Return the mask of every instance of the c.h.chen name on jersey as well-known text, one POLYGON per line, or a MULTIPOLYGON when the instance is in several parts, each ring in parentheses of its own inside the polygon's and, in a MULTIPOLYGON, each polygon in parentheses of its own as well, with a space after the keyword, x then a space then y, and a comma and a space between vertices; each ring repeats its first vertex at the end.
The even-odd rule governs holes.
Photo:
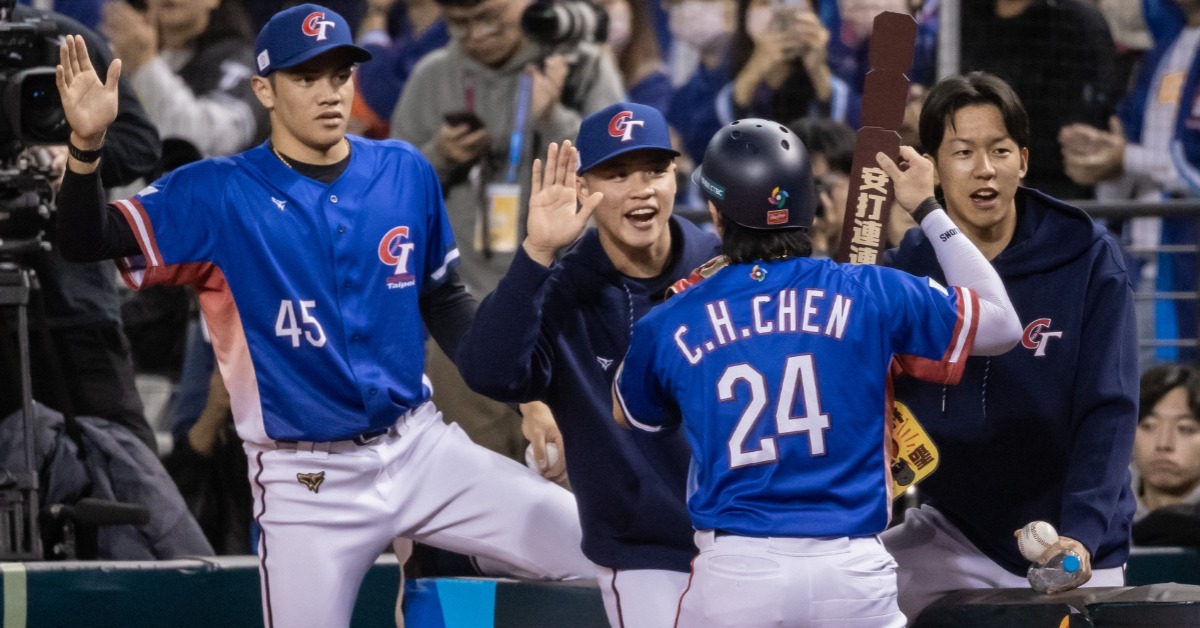
POLYGON ((829 297, 824 289, 805 289, 801 300, 799 289, 790 288, 773 295, 756 295, 749 300, 749 315, 746 320, 733 320, 727 298, 704 303, 713 337, 702 341, 695 338, 701 332, 690 330, 686 324, 677 327, 673 336, 676 345, 690 364, 698 364, 705 355, 737 341, 755 336, 785 333, 800 333, 826 336, 839 340, 844 336, 854 300, 836 292, 829 297), (774 317, 769 314, 771 309, 775 310, 774 317))

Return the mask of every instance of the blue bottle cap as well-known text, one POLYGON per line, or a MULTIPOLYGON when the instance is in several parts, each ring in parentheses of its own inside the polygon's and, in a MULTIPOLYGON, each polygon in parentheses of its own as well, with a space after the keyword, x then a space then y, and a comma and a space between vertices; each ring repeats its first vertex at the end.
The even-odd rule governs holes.
POLYGON ((1065 555, 1062 561, 1062 566, 1063 570, 1069 573, 1074 573, 1080 568, 1081 564, 1080 558, 1071 552, 1070 554, 1065 555))

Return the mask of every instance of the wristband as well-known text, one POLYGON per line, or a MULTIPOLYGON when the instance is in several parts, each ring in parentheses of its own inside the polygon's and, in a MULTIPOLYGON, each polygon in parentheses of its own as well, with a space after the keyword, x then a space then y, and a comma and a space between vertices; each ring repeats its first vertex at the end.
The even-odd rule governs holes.
POLYGON ((102 147, 94 150, 81 150, 68 140, 67 146, 70 156, 83 163, 92 163, 97 161, 101 157, 102 147))
POLYGON ((934 211, 942 208, 935 197, 931 196, 924 200, 912 213, 912 217, 919 226, 925 218, 934 211))

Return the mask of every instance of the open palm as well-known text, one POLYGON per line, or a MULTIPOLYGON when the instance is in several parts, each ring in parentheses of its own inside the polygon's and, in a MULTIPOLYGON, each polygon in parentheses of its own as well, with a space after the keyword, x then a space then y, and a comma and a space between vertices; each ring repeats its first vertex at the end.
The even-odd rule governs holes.
POLYGON ((532 177, 530 205, 527 222, 527 243, 536 249, 551 253, 574 241, 586 225, 589 218, 602 197, 597 191, 585 200, 581 208, 577 201, 575 165, 577 161, 577 149, 568 141, 564 141, 561 150, 555 142, 549 145, 544 171, 540 160, 535 160, 532 177))
POLYGON ((114 60, 109 68, 106 81, 102 83, 95 70, 88 55, 87 47, 82 37, 77 35, 68 35, 60 48, 60 63, 56 68, 56 81, 66 117, 74 133, 82 139, 99 142, 110 124, 114 121, 118 111, 118 83, 121 67, 121 60, 114 60))

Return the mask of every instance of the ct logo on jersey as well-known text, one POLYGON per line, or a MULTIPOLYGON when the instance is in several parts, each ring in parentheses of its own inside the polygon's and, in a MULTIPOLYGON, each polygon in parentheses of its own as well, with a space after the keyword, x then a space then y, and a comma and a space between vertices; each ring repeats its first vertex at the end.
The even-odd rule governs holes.
POLYGON ((1051 324, 1051 319, 1047 318, 1040 318, 1031 322, 1024 330, 1021 341, 1022 345, 1026 348, 1034 351, 1035 357, 1044 357, 1050 340, 1054 338, 1062 338, 1063 331, 1048 331, 1051 324))
POLYGON ((325 19, 325 12, 317 11, 309 14, 304 20, 302 24, 302 30, 305 35, 310 36, 315 36, 317 41, 323 41, 327 39, 326 29, 335 27, 335 23, 325 19))
POLYGON ((381 240, 378 250, 379 259, 386 265, 395 267, 393 275, 387 278, 388 289, 412 287, 415 283, 414 275, 409 272, 409 264, 415 244, 408 241, 410 231, 408 226, 397 226, 388 231, 381 240))
POLYGON ((768 210, 767 215, 767 225, 780 225, 788 223, 789 211, 785 207, 789 194, 777 186, 771 192, 768 202, 778 208, 774 210, 768 210))
POLYGON ((615 138, 620 138, 620 141, 625 142, 633 139, 633 128, 644 126, 645 122, 641 120, 634 120, 632 111, 622 111, 614 116, 610 121, 608 128, 610 135, 615 138))

